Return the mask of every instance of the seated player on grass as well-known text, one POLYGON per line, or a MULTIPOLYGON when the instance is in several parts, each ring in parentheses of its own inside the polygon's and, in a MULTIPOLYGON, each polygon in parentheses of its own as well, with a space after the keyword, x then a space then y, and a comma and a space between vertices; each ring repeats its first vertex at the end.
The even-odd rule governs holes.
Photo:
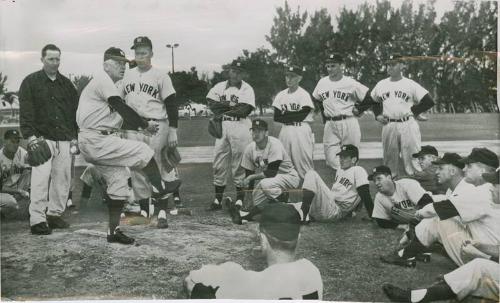
POLYGON ((263 255, 267 263, 267 268, 260 272, 246 270, 239 264, 232 262, 228 262, 218 265, 204 265, 201 269, 191 271, 185 281, 185 285, 189 299, 254 299, 277 300, 281 299, 300 300, 323 300, 323 285, 320 272, 316 266, 306 259, 296 259, 296 250, 299 238, 301 221, 300 215, 293 206, 283 203, 266 204, 261 213, 259 227, 260 243, 263 255))

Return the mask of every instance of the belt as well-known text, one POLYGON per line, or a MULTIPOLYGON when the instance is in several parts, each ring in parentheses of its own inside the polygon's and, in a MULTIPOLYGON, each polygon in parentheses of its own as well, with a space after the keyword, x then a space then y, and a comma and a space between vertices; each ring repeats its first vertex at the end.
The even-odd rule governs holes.
POLYGON ((111 135, 115 133, 117 133, 117 131, 109 130, 101 130, 103 131, 98 131, 100 134, 105 135, 111 135))
POLYGON ((285 125, 290 126, 301 126, 302 124, 302 122, 287 122, 289 123, 284 123, 285 125))
POLYGON ((329 117, 325 117, 326 120, 331 121, 337 121, 347 119, 352 117, 353 116, 342 115, 338 115, 340 116, 329 117))
POLYGON ((240 121, 240 118, 238 117, 223 117, 222 120, 225 121, 240 121))
POLYGON ((404 117, 400 119, 388 119, 389 122, 404 122, 409 120, 411 116, 407 116, 409 117, 404 117))

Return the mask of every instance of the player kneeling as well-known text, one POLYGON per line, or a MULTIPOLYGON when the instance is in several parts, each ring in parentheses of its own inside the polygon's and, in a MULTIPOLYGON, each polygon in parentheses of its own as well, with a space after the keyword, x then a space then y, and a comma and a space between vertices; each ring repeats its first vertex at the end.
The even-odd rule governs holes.
POLYGON ((205 265, 201 269, 192 271, 185 280, 185 286, 191 299, 269 299, 276 300, 280 299, 301 300, 309 299, 322 300, 323 294, 323 285, 320 272, 316 266, 306 259, 295 260, 295 254, 299 236, 301 219, 299 213, 290 205, 282 203, 275 203, 264 207, 262 211, 259 226, 260 243, 264 257, 267 262, 267 268, 259 272, 247 271, 239 264, 232 262, 228 262, 218 265, 205 265))
POLYGON ((252 202, 248 212, 244 212, 240 211, 243 205, 241 200, 236 201, 235 205, 230 205, 229 209, 233 222, 237 224, 241 224, 243 220, 252 220, 255 215, 259 214, 264 206, 271 201, 277 201, 286 202, 288 199, 288 190, 299 187, 300 178, 292 163, 290 158, 282 144, 278 139, 268 135, 268 124, 263 120, 257 119, 252 121, 252 135, 254 142, 250 143, 246 148, 242 159, 241 166, 245 169, 246 177, 243 182, 244 187, 252 191, 252 202), (259 181, 254 187, 254 184, 259 181))
POLYGON ((303 186, 303 199, 301 207, 304 222, 309 214, 315 221, 333 221, 341 219, 351 214, 362 201, 370 217, 374 206, 369 191, 368 173, 362 167, 357 165, 359 157, 359 152, 357 147, 353 145, 344 145, 339 153, 337 154, 340 158, 340 169, 337 171, 334 183, 331 189, 329 189, 316 171, 312 170, 305 175, 303 186))

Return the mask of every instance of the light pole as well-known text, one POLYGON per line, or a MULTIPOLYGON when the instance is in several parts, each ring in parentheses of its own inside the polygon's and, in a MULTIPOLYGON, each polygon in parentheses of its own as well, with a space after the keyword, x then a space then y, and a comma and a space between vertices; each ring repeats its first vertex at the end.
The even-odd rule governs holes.
POLYGON ((167 44, 166 46, 167 48, 171 48, 172 52, 172 73, 174 73, 174 48, 180 47, 179 46, 179 44, 177 43, 173 44, 167 44))

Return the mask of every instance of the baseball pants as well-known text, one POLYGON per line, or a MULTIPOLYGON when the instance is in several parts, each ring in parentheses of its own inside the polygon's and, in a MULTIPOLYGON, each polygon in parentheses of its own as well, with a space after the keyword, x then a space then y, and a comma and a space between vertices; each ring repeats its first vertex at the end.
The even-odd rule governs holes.
POLYGON ((30 225, 32 226, 46 221, 46 215, 55 216, 61 216, 65 210, 71 184, 71 166, 70 141, 58 141, 46 140, 52 154, 51 159, 39 166, 32 168, 31 179, 31 194, 30 192, 31 202, 29 207, 30 219, 30 225))
POLYGON ((445 220, 440 220, 436 217, 432 218, 424 219, 415 227, 415 233, 418 239, 423 245, 427 247, 436 242, 440 242, 444 247, 449 257, 453 260, 456 265, 461 266, 465 264, 466 262, 461 255, 461 247, 464 241, 473 239, 472 237, 464 225, 456 218, 452 218, 445 220))
MULTIPOLYGON (((99 171, 93 164, 89 164, 84 171, 80 177, 80 180, 100 194, 107 193, 107 188, 106 181, 103 176, 99 171)), ((135 199, 133 191, 129 186, 129 192, 127 202, 133 203, 135 199)), ((130 175, 130 171, 128 167, 127 168, 128 174, 126 175, 130 175)))
POLYGON ((86 161, 93 164, 97 172, 103 176, 107 185, 107 194, 111 199, 118 200, 127 200, 130 195, 128 184, 128 180, 131 171, 127 168, 136 169, 141 169, 146 166, 154 155, 154 151, 148 146, 142 142, 120 138, 118 134, 104 135, 91 130, 81 130, 79 134, 79 144, 80 150, 86 161))
POLYGON ((310 191, 315 194, 310 208, 309 215, 317 221, 332 221, 340 219, 344 217, 352 211, 359 203, 359 199, 354 203, 344 203, 335 201, 335 194, 324 182, 316 171, 312 170, 306 174, 302 188, 310 191), (339 204, 343 204, 342 208, 339 204))
POLYGON ((340 166, 339 160, 337 154, 340 150, 342 145, 351 144, 360 147, 361 133, 358 120, 354 117, 342 120, 336 121, 327 121, 324 127, 323 142, 324 146, 325 158, 327 165, 334 169, 338 169, 340 166))
POLYGON ((500 265, 493 261, 480 258, 477 258, 449 273, 444 276, 444 280, 456 295, 460 301, 469 295, 484 298, 498 302, 499 296, 500 265))
POLYGON ((310 170, 314 170, 313 158, 314 144, 315 142, 313 133, 309 124, 303 121, 300 125, 295 126, 293 125, 283 125, 279 135, 279 139, 282 143, 301 179, 304 179, 306 173, 310 170))
MULTIPOLYGON (((31 169, 27 169, 22 172, 19 178, 16 183, 10 186, 3 185, 3 189, 16 190, 23 190, 29 193, 31 184, 31 169)), ((12 195, 17 203, 17 208, 16 206, 17 212, 17 218, 22 219, 28 218, 30 201, 30 197, 25 197, 18 193, 12 195)), ((0 200, 0 204, 4 201, 0 200)), ((10 202, 6 204, 11 204, 10 202)))
POLYGON ((8 215, 13 212, 14 212, 18 209, 18 205, 16 200, 12 195, 5 193, 0 193, 0 213, 7 215, 8 215))
POLYGON ((400 161, 402 160, 406 174, 409 175, 413 175, 417 170, 417 165, 412 156, 415 153, 419 152, 421 147, 421 135, 418 123, 411 116, 408 121, 402 122, 390 122, 382 127, 382 133, 383 157, 383 163, 390 168, 393 174, 398 174, 400 161))
POLYGON ((232 171, 233 182, 236 187, 242 187, 242 182, 245 177, 245 170, 240 166, 242 157, 246 147, 252 140, 250 131, 251 125, 251 120, 247 118, 237 121, 222 121, 222 138, 216 139, 215 143, 213 168, 214 178, 213 182, 215 186, 225 186, 227 182, 227 177, 228 171, 232 171))
POLYGON ((292 189, 298 188, 300 182, 300 178, 295 170, 287 174, 278 174, 274 177, 270 178, 265 178, 260 180, 255 187, 252 193, 252 197, 253 203, 251 206, 257 206, 266 201, 270 199, 275 199, 281 195, 285 191, 292 189))
MULTIPOLYGON (((169 129, 168 120, 161 120, 159 123, 159 130, 154 136, 147 135, 141 132, 133 131, 126 131, 124 136, 128 139, 143 142, 154 150, 154 157, 159 168, 162 180, 167 181, 172 181, 172 175, 167 172, 165 166, 166 156, 162 155, 166 151, 168 132, 169 129)), ((135 197, 139 200, 151 198, 153 190, 152 186, 146 175, 140 170, 131 170, 132 184, 135 197)))

